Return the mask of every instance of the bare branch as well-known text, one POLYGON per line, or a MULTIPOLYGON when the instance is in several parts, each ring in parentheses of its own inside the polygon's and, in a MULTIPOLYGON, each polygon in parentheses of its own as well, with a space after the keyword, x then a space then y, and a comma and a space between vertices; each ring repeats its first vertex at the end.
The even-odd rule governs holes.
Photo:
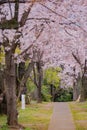
POLYGON ((77 38, 77 37, 73 35, 69 32, 68 31, 66 26, 65 25, 64 29, 67 34, 75 38, 77 38))
POLYGON ((42 23, 41 28, 38 32, 36 27, 36 39, 38 39, 42 33, 44 29, 44 25, 42 23))
POLYGON ((29 64, 22 79, 20 83, 20 90, 18 96, 18 100, 21 94, 22 89, 23 91, 23 87, 27 80, 29 76, 30 78, 30 75, 32 71, 34 63, 32 60, 30 64, 29 62, 29 64))
POLYGON ((83 31, 86 33, 87 33, 87 31, 75 22, 71 20, 70 21, 67 17, 60 14, 51 9, 45 5, 41 3, 39 4, 41 5, 50 11, 58 16, 59 16, 67 20, 69 23, 60 23, 58 24, 65 25, 63 24, 68 25, 69 25, 73 24, 78 27, 83 31))
POLYGON ((9 40, 7 36, 5 35, 4 34, 2 30, 3 41, 3 45, 4 47, 11 46, 9 44, 9 40))
MULTIPOLYGON (((19 3, 31 3, 31 0, 19 0, 19 3)), ((0 5, 8 3, 8 0, 1 0, 0 3, 0 5)), ((15 3, 15 0, 9 0, 10 3, 15 3)))
POLYGON ((64 18, 65 19, 66 19, 68 18, 56 12, 45 5, 41 3, 39 4, 46 8, 50 11, 58 16, 60 16, 64 18))
POLYGON ((9 7, 11 16, 12 19, 12 12, 10 0, 8 0, 9 7))
MULTIPOLYGON (((61 25, 68 25, 66 26, 75 25, 76 26, 84 32, 87 33, 87 31, 75 22, 69 20, 69 23, 58 23, 61 25)), ((68 21, 68 18, 67 19, 68 21)))
POLYGON ((25 10, 20 21, 20 26, 21 28, 24 24, 25 25, 26 22, 29 14, 36 0, 32 0, 32 2, 28 9, 27 10, 26 12, 25 10))
POLYGON ((72 55, 79 65, 82 66, 80 59, 72 52, 72 55))
POLYGON ((50 18, 46 18, 42 17, 44 18, 40 17, 42 18, 29 18, 26 20, 36 20, 43 21, 43 20, 47 22, 49 21, 54 22, 56 21, 52 20, 48 19, 50 18))
POLYGON ((17 56, 13 59, 16 59, 25 53, 34 46, 32 45, 34 44, 30 45, 23 51, 17 56))

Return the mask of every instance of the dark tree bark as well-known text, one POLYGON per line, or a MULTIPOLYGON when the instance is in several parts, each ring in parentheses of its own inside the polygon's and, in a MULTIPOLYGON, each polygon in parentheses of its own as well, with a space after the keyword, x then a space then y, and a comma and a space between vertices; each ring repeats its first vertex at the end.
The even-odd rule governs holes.
POLYGON ((38 103, 42 102, 42 91, 41 93, 42 88, 43 76, 43 71, 42 66, 40 62, 38 62, 34 64, 33 69, 33 73, 34 79, 32 79, 31 75, 30 77, 31 79, 36 86, 36 89, 34 93, 34 96, 38 103))
POLYGON ((86 101, 87 97, 87 60, 85 58, 85 62, 84 69, 82 77, 82 81, 81 94, 80 101, 86 101))
POLYGON ((16 81, 15 68, 15 64, 13 59, 13 55, 12 51, 8 51, 10 52, 5 52, 5 62, 6 66, 5 73, 5 87, 6 91, 7 103, 7 124, 9 125, 13 125, 14 126, 18 125, 17 112, 17 111, 16 107, 17 109, 16 104, 16 81))
POLYGON ((83 102, 81 101, 86 101, 87 97, 87 75, 85 73, 84 76, 82 78, 82 83, 81 92, 81 96, 80 101, 83 102))
MULTIPOLYGON (((25 62, 21 62, 21 64, 20 62, 18 66, 16 63, 16 87, 17 97, 19 95, 20 87, 20 83, 25 73, 25 62)), ((27 92, 23 92, 26 88, 26 83, 25 83, 23 88, 25 89, 21 92, 25 93, 27 92)), ((19 96, 19 98, 20 98, 20 97, 19 96)))
POLYGON ((36 60, 34 65, 33 66, 33 77, 35 78, 33 78, 30 76, 31 79, 36 86, 37 88, 35 92, 35 96, 38 103, 42 102, 42 95, 41 91, 42 89, 43 75, 43 63, 42 59, 43 55, 43 51, 39 50, 34 50, 35 52, 33 53, 36 53, 36 60))
POLYGON ((50 86, 50 93, 52 98, 51 99, 53 102, 55 100, 55 96, 56 90, 54 86, 53 85, 52 83, 50 86))
POLYGON ((1 69, 0 71, 0 94, 3 93, 4 89, 4 73, 1 69))
POLYGON ((42 102, 42 98, 41 91, 41 86, 38 86, 37 89, 37 102, 40 103, 42 102))
POLYGON ((78 50, 76 56, 73 52, 72 54, 74 58, 80 66, 81 70, 80 75, 79 85, 80 93, 80 101, 83 102, 81 101, 86 101, 87 97, 87 60, 85 59, 84 67, 83 68, 83 64, 82 64, 78 54, 78 50))
POLYGON ((73 86, 73 101, 76 101, 77 100, 79 95, 78 94, 78 85, 77 87, 76 82, 73 86))
POLYGON ((43 74, 42 65, 41 67, 41 62, 37 62, 36 64, 37 74, 37 79, 36 77, 37 81, 34 82, 36 82, 37 90, 37 101, 38 103, 42 102, 42 96, 41 92, 42 86, 43 74))
POLYGON ((25 71, 25 72, 20 82, 19 91, 18 98, 18 100, 20 96, 22 91, 24 90, 24 87, 27 81, 28 77, 30 77, 30 75, 33 69, 34 63, 32 59, 31 64, 30 62, 26 70, 25 71))
POLYGON ((82 77, 81 79, 80 75, 79 73, 77 80, 76 78, 76 81, 74 81, 73 86, 73 99, 74 101, 78 100, 79 97, 81 93, 82 83, 82 77))
POLYGON ((4 86, 4 71, 0 70, 0 114, 7 114, 7 105, 6 94, 4 86))
MULTIPOLYGON (((19 28, 24 26, 27 20, 29 14, 35 2, 36 1, 31 1, 31 3, 29 5, 28 9, 23 13, 21 18, 20 21, 18 21, 19 13, 20 15, 19 10, 19 4, 22 3, 18 0, 14 0, 15 6, 14 13, 13 17, 12 15, 11 2, 12 2, 14 1, 9 2, 11 1, 4 1, 6 0, 2 1, 1 0, 0 4, 5 4, 6 2, 9 6, 10 13, 11 15, 11 19, 9 20, 7 20, 5 16, 4 21, 2 18, 0 24, 0 29, 2 29, 3 41, 3 43, 2 44, 5 49, 5 67, 6 65, 5 72, 5 86, 7 101, 7 124, 13 126, 18 125, 17 111, 16 102, 16 78, 15 69, 14 56, 15 50, 17 46, 18 44, 19 46, 19 39, 21 35, 21 32, 20 35, 18 30, 19 28), (16 31, 16 35, 14 37, 11 46, 9 43, 9 38, 4 35, 3 30, 5 30, 6 29, 10 29, 8 30, 15 29, 16 31), (10 49, 7 51, 6 52, 6 47, 10 49)), ((28 72, 32 72, 31 71, 30 69, 32 68, 30 65, 29 71, 24 75, 24 79, 22 79, 22 83, 21 81, 20 86, 22 86, 23 88, 25 81, 26 83, 27 78, 26 77, 30 74, 27 74, 28 72)), ((29 48, 28 46, 27 51, 29 48)), ((25 49, 24 53, 26 51, 25 49)))

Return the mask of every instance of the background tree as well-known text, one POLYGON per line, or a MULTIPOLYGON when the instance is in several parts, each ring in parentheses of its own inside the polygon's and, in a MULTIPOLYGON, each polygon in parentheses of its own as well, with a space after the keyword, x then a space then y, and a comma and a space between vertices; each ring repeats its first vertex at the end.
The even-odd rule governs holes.
POLYGON ((87 78, 86 74, 87 72, 87 63, 86 58, 84 63, 83 65, 79 56, 78 52, 77 50, 77 54, 73 53, 72 54, 74 58, 80 66, 80 75, 78 75, 77 84, 78 84, 77 87, 81 90, 77 90, 80 92, 80 101, 85 101, 87 97, 87 88, 86 90, 87 78))
POLYGON ((41 94, 43 79, 43 59, 42 61, 43 54, 43 50, 41 53, 41 50, 38 50, 37 53, 37 58, 36 62, 33 67, 34 83, 36 85, 37 89, 37 101, 40 102, 42 101, 42 94, 41 94))
POLYGON ((57 89, 60 85, 60 80, 61 80, 59 76, 58 77, 58 73, 59 73, 61 69, 59 68, 55 68, 51 67, 51 68, 46 69, 44 75, 44 80, 45 84, 49 85, 50 87, 50 93, 52 97, 52 101, 54 101, 55 95, 57 89))
MULTIPOLYGON (((38 45, 39 47, 40 43, 44 43, 45 49, 45 59, 48 58, 49 63, 47 63, 45 67, 54 65, 52 66, 56 67, 60 64, 65 64, 66 69, 69 62, 72 66, 76 64, 77 65, 71 53, 74 48, 78 48, 80 47, 81 51, 83 47, 86 48, 87 46, 86 41, 87 43, 87 35, 86 37, 87 32, 87 28, 86 23, 87 21, 85 17, 87 13, 86 6, 86 1, 83 2, 82 0, 80 1, 71 0, 66 2, 66 0, 62 1, 45 1, 38 2, 32 1, 28 2, 17 0, 9 2, 5 0, 6 1, 0 1, 0 29, 1 27, 0 36, 0 45, 4 46, 5 58, 6 67, 5 74, 9 78, 5 80, 7 87, 6 85, 7 91, 11 89, 11 86, 13 89, 13 85, 12 86, 8 83, 8 79, 11 79, 11 82, 13 79, 13 83, 15 86, 15 69, 14 62, 15 56, 14 58, 15 51, 18 46, 20 46, 20 41, 22 40, 26 41, 26 42, 24 49, 22 47, 23 53, 21 54, 25 54, 26 51, 27 53, 30 46, 31 45, 28 43, 36 44, 36 35, 38 38, 38 32, 42 31, 44 27, 44 29, 42 36, 38 41, 38 45), (24 8, 23 4, 27 2, 28 4, 24 7, 28 7, 26 8, 19 9, 19 4, 20 2, 24 8), (34 34, 35 31, 35 34, 33 38, 31 34, 34 34), (45 23, 45 26, 43 26, 42 22, 43 23, 45 23), (22 38, 23 35, 28 35, 26 36, 22 38), (33 10, 31 12, 31 10, 33 6, 33 10), (28 19, 29 23, 27 21, 28 19), (24 24, 27 23, 29 24, 24 24)), ((8 106, 8 124, 17 125, 17 122, 14 121, 18 119, 17 118, 16 105, 14 106, 15 110, 14 111, 13 116, 11 115, 12 111, 9 109, 13 110, 11 106, 13 101, 15 105, 17 103, 16 102, 15 98, 13 98, 11 100, 11 96, 7 99, 9 100, 7 104, 8 106), (13 120, 12 123, 11 121, 10 123, 11 116, 13 120), (12 102, 10 101, 13 100, 12 102)), ((30 76, 27 72, 31 72, 32 69, 28 69, 31 71, 27 71, 27 68, 26 70, 26 75, 24 75, 21 81, 20 85, 23 88, 25 81, 27 75, 30 76)), ((31 68, 34 63, 34 59, 33 61, 31 57, 31 62, 29 66, 29 68, 31 68)), ((71 77, 69 77, 67 84, 71 82, 69 79, 71 79, 71 77)), ((9 96, 10 95, 9 91, 8 91, 7 95, 9 96)), ((11 94, 15 96, 15 94, 11 94)))

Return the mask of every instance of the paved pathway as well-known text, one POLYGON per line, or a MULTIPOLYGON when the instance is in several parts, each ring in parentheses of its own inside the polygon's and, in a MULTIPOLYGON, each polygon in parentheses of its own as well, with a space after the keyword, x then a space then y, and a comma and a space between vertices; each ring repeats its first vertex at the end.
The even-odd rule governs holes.
POLYGON ((49 129, 47 130, 75 130, 74 121, 73 123, 72 115, 69 108, 68 103, 64 103, 60 102, 61 103, 54 103, 54 109, 51 121, 50 122, 49 129))

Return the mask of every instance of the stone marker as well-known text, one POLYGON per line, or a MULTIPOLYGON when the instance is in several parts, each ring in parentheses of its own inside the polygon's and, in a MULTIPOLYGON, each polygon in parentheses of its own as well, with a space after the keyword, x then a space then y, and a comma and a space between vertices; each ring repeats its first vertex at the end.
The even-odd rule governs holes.
POLYGON ((21 96, 22 105, 22 109, 25 109, 25 95, 23 93, 21 96))

